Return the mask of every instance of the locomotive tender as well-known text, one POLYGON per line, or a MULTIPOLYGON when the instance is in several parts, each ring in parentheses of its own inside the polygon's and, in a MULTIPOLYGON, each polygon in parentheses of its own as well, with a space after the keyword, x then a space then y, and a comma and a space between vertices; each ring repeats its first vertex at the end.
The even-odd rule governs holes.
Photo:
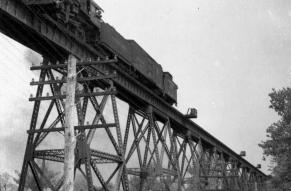
POLYGON ((41 15, 48 15, 61 25, 66 27, 66 29, 78 36, 79 39, 86 42, 100 51, 104 54, 110 57, 117 56, 119 59, 119 63, 125 71, 152 90, 159 96, 160 96, 170 104, 177 103, 177 86, 174 82, 172 76, 169 72, 163 72, 161 65, 156 62, 148 53, 133 40, 126 39, 120 34, 110 25, 102 20, 102 15, 101 14, 103 10, 92 0, 23 0, 24 3, 41 15))

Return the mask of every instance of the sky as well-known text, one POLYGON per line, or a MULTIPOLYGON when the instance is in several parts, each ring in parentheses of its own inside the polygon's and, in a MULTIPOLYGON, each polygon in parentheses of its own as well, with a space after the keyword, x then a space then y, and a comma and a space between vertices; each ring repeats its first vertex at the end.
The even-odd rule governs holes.
MULTIPOLYGON (((262 161, 262 150, 257 145, 266 138, 266 128, 271 124, 279 119, 273 111, 267 107, 270 105, 268 94, 273 88, 279 89, 290 85, 291 79, 291 1, 285 0, 191 0, 149 0, 145 1, 137 0, 95 0, 105 10, 102 18, 116 28, 124 37, 135 40, 162 66, 163 70, 171 72, 178 87, 178 109, 185 113, 188 107, 195 107, 198 111, 198 119, 193 120, 239 154, 242 149, 247 152, 246 159, 255 165, 261 162, 263 171, 267 173, 269 162, 262 161)), ((28 102, 28 96, 35 91, 29 85, 31 78, 36 78, 34 73, 28 70, 30 63, 25 57, 26 48, 0 34, 0 117, 0 126, 1 130, 0 139, 0 170, 7 170, 20 169, 25 146, 26 137, 25 133, 28 128, 33 105, 28 102)))

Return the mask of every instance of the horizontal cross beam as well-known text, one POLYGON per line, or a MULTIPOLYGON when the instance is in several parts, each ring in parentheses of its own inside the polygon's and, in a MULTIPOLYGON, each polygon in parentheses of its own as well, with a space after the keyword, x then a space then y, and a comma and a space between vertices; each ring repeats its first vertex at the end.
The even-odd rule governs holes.
MULTIPOLYGON (((108 124, 92 125, 82 125, 73 127, 75 128, 75 130, 95 129, 99 128, 112 127, 116 127, 116 123, 106 123, 108 124)), ((57 127, 55 128, 45 129, 29 130, 26 132, 29 134, 37 133, 50 132, 57 132, 64 131, 65 128, 63 127, 57 127)))
MULTIPOLYGON (((118 92, 114 91, 105 91, 103 92, 86 93, 77 94, 75 95, 77 98, 84 97, 99 96, 110 95, 114 95, 118 92)), ((39 97, 29 98, 29 101, 39 101, 50 100, 61 99, 65 99, 66 97, 66 95, 60 94, 59 95, 47 96, 39 97)))

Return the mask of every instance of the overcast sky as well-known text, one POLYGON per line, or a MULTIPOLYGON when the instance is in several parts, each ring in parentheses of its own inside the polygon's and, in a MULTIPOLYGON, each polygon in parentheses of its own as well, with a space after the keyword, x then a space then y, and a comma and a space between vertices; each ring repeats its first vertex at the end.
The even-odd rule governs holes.
MULTIPOLYGON (((262 150, 258 147, 258 143, 265 138, 265 129, 279 118, 269 108, 269 94, 272 88, 278 89, 289 85, 291 81, 291 45, 291 1, 285 0, 187 0, 180 1, 174 0, 149 0, 145 1, 137 0, 98 0, 97 2, 105 11, 103 18, 127 38, 136 40, 156 61, 162 65, 164 70, 172 73, 175 81, 179 85, 178 96, 178 107, 183 113, 189 107, 194 107, 198 109, 198 118, 196 122, 235 151, 247 150, 247 159, 253 164, 262 163, 263 171, 267 172, 267 163, 262 162, 262 150)), ((28 64, 23 55, 25 49, 7 38, 0 34, 0 105, 0 126, 1 130, 0 139, 0 157, 0 170, 12 170, 21 166, 24 149, 25 132, 29 126, 32 104, 27 102, 29 95, 32 91, 28 84, 34 74, 28 70, 28 64)))

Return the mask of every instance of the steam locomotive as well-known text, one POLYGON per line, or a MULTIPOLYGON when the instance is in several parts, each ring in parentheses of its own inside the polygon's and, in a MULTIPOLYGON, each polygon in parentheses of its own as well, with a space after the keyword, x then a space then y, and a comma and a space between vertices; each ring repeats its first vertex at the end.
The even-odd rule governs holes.
POLYGON ((55 21, 63 26, 72 33, 74 33, 80 40, 84 41, 97 49, 107 56, 112 56, 117 55, 123 66, 123 69, 155 92, 159 96, 160 96, 170 104, 177 103, 177 86, 174 82, 172 76, 169 72, 163 72, 161 65, 156 62, 138 43, 133 40, 126 39, 120 34, 110 25, 106 23, 102 20, 102 14, 103 10, 92 0, 23 0, 24 3, 41 15, 48 15, 55 21))

